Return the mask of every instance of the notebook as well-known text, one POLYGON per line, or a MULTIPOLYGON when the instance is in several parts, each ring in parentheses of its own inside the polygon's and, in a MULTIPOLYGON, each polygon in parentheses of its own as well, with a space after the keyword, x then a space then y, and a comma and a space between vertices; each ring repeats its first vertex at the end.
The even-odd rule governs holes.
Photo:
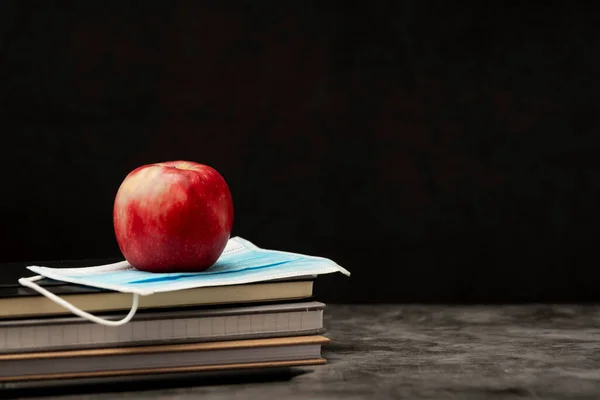
MULTIPOLYGON (((77 317, 45 318, 18 320, 0 320, 0 354, 48 351, 149 345, 232 340, 288 336, 299 336, 324 333, 323 320, 323 311, 325 304, 315 301, 295 301, 297 302, 239 306, 167 310, 158 312, 152 311, 140 312, 127 324, 117 327, 113 327, 92 323, 77 317)), ((121 319, 123 315, 113 315, 114 319, 121 319)))
MULTIPOLYGON (((158 293, 147 296, 141 296, 139 302, 139 309, 192 306, 214 304, 238 304, 255 302, 276 301, 308 298, 312 296, 314 276, 235 285, 196 288, 170 292, 158 293)), ((87 312, 96 313, 110 311, 128 311, 132 303, 132 295, 128 294, 49 280, 42 280, 41 285, 48 290, 87 312)), ((9 285, 0 285, 0 319, 72 314, 71 312, 35 292, 16 283, 9 285)))
POLYGON ((81 378, 132 375, 142 375, 235 369, 273 367, 289 365, 303 365, 322 364, 327 361, 321 356, 321 346, 329 342, 328 338, 318 335, 278 338, 256 339, 216 342, 154 346, 51 352, 8 354, 0 355, 0 382, 32 380, 81 378))

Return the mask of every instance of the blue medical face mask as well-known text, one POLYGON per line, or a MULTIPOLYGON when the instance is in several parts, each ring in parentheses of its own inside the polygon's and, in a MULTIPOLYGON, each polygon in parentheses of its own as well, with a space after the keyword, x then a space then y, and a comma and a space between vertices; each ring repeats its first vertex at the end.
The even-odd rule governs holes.
POLYGON ((36 291, 79 316, 100 324, 111 326, 118 326, 129 322, 136 312, 140 296, 156 293, 203 287, 240 284, 304 276, 310 276, 338 272, 350 277, 350 272, 329 259, 325 258, 259 248, 250 242, 239 237, 230 239, 224 251, 216 263, 206 271, 195 273, 153 273, 135 270, 127 261, 101 266, 74 268, 52 268, 37 266, 26 267, 38 275, 31 278, 20 278, 19 283, 36 291), (133 302, 131 311, 125 318, 119 321, 104 320, 81 310, 38 285, 34 282, 44 277, 65 282, 133 294, 133 302))

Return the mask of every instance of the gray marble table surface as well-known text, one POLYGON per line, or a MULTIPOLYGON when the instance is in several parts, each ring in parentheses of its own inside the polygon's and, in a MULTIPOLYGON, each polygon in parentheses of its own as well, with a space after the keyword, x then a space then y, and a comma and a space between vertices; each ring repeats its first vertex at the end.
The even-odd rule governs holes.
MULTIPOLYGON (((325 322, 331 342, 324 350, 328 365, 299 368, 291 379, 193 385, 188 382, 184 387, 165 387, 151 390, 88 394, 82 393, 59 397, 63 399, 253 399, 515 399, 520 398, 543 399, 600 399, 600 306, 540 305, 514 306, 435 306, 391 305, 328 305, 325 312, 325 322)), ((58 397, 49 392, 39 392, 47 399, 58 397)))

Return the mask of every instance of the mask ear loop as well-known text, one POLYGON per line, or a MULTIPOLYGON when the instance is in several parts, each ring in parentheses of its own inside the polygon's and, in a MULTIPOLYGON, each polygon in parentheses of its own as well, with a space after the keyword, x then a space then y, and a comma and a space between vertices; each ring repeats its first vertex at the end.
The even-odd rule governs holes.
POLYGON ((132 307, 126 317, 118 321, 108 320, 95 316, 80 309, 72 304, 50 292, 38 285, 35 281, 42 279, 43 277, 38 275, 28 278, 21 278, 17 281, 24 286, 34 290, 55 303, 67 309, 76 315, 89 321, 108 326, 115 327, 123 325, 129 322, 133 317, 138 309, 139 301, 139 294, 133 293, 132 307))

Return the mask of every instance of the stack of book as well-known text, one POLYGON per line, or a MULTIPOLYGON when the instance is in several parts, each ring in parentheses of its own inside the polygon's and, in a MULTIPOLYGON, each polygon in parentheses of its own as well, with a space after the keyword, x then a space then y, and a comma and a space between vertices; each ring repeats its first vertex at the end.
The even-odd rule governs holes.
MULTIPOLYGON (((315 276, 303 277, 225 286, 206 287, 153 294, 141 297, 138 312, 130 322, 118 327, 100 325, 72 315, 69 311, 31 290, 19 285, 0 287, 0 383, 65 379, 116 377, 174 373, 314 365, 326 363, 320 348, 330 340, 324 336, 323 313, 325 305, 312 299, 315 276)), ((41 286, 82 309, 105 318, 117 320, 123 318, 131 306, 132 295, 49 280, 38 281, 41 286)))

